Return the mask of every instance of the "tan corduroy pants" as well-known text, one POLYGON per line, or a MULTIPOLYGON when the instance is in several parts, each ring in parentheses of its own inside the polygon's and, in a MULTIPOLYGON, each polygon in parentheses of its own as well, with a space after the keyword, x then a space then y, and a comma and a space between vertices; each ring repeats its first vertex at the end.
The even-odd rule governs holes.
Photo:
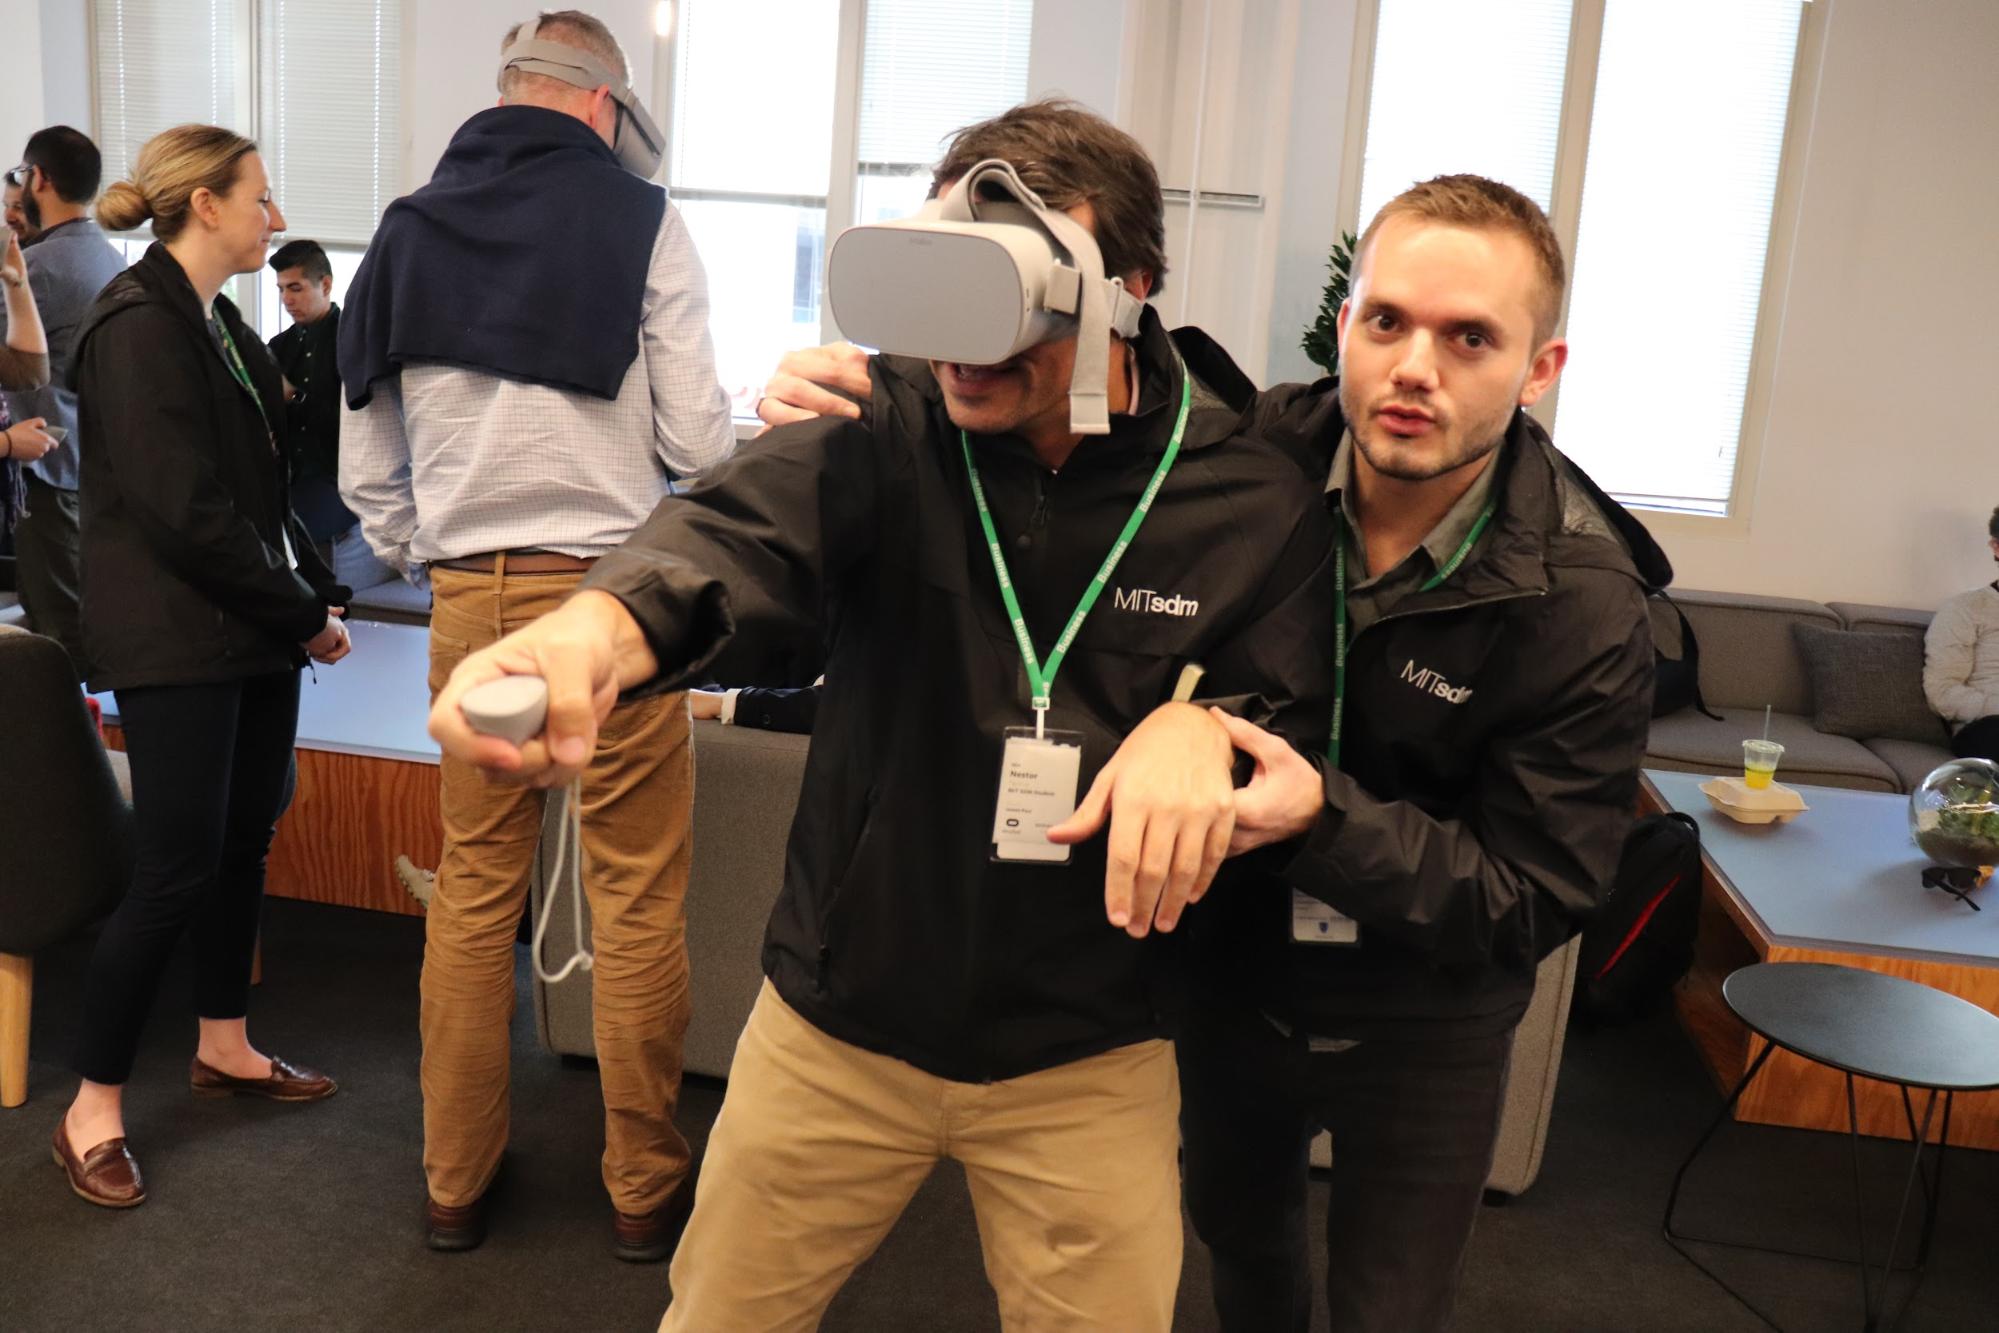
MULTIPOLYGON (((617 1210, 644 1214, 662 1204, 689 1170, 690 1148, 673 1123, 690 1002, 683 908, 691 854, 692 759, 684 695, 673 693, 618 706, 607 719, 583 783, 584 886, 592 918, 594 1038, 605 1105, 604 1183, 617 1210)), ((428 918, 421 984, 422 1086, 425 1136, 424 1163, 430 1195, 441 1206, 464 1206, 481 1196, 497 1170, 508 1134, 510 1020, 514 1007, 514 944, 542 825, 544 792, 488 781, 477 769, 446 757, 441 766, 442 857, 428 918)), ((464 656, 554 609, 580 580, 580 574, 474 573, 433 567, 430 686, 434 696, 464 656)))
POLYGON ((1169 1328, 1182 1259, 1177 1073, 1171 1044, 1151 1040, 1015 1079, 989 1084, 956 1083, 837 1040, 800 1017, 766 983, 737 1047, 724 1105, 710 1136, 694 1212, 670 1270, 673 1300, 660 1327, 663 1333, 774 1333, 814 1329, 845 1278, 872 1253, 938 1160, 949 1157, 964 1165, 988 1273, 1007 1330, 1162 1333, 1169 1328))

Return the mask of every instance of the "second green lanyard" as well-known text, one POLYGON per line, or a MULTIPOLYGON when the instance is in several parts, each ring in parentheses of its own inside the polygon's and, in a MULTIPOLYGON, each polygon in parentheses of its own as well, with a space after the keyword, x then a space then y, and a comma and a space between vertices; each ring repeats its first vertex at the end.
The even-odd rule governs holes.
MULTIPOLYGON (((1328 759, 1333 768, 1339 768, 1342 744, 1348 644, 1346 592, 1346 527, 1343 514, 1336 513, 1334 521, 1336 588, 1336 626, 1334 691, 1328 752, 1328 759)), ((1444 564, 1418 590, 1427 593, 1438 587, 1460 567, 1494 515, 1497 500, 1485 505, 1462 542, 1444 564)))

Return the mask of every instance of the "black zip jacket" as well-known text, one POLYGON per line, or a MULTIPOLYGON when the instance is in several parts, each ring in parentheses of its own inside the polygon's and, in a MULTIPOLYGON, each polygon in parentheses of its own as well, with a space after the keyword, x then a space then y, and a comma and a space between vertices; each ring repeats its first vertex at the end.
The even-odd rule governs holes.
MULTIPOLYGON (((1004 729, 1032 724, 1025 676, 972 501, 958 434, 923 363, 878 356, 868 423, 823 419, 772 431, 683 497, 666 500, 626 545, 600 562, 585 584, 617 594, 641 622, 664 668, 659 687, 703 673, 729 679, 728 658, 822 617, 830 638, 826 677, 781 893, 766 934, 763 963, 782 998, 826 1033, 958 1081, 1013 1078, 1165 1033, 1179 977, 1179 935, 1133 940, 1105 921, 1103 838, 1076 849, 1066 867, 993 863, 991 834, 1004 729)), ((1329 520, 1291 458, 1241 433, 1254 388, 1204 335, 1186 329, 1173 336, 1197 382, 1182 449, 1145 522, 1060 669, 1048 726, 1083 734, 1082 790, 1136 723, 1169 698, 1186 663, 1206 666, 1201 695, 1292 736, 1324 733, 1331 663, 1329 520)), ((1149 310, 1138 343, 1141 411, 1082 444, 1058 475, 1013 436, 974 440, 980 473, 1036 650, 1044 657, 1135 506, 1166 446, 1180 402, 1180 381, 1163 327, 1149 310)))
POLYGON ((267 344, 280 370, 294 388, 294 396, 286 403, 280 434, 289 469, 293 510, 315 542, 328 542, 351 529, 358 519, 341 501, 338 490, 338 446, 342 396, 336 356, 340 310, 336 303, 312 325, 291 324, 267 344))
POLYGON ((307 661, 300 645, 321 632, 328 606, 344 604, 350 592, 336 583, 291 512, 286 469, 268 423, 283 422, 282 381, 275 362, 225 297, 214 303, 258 391, 254 398, 235 378, 208 330, 198 296, 166 246, 157 244, 99 294, 79 330, 70 376, 79 395, 80 434, 91 443, 81 465, 82 623, 90 685, 94 690, 224 681, 295 667, 307 661), (297 570, 287 563, 283 534, 288 530, 297 570))
MULTIPOLYGON (((1496 518, 1467 561, 1437 590, 1412 594, 1349 641, 1342 768, 1324 771, 1325 810, 1309 834, 1269 861, 1280 875, 1206 898, 1195 949, 1208 976, 1249 990, 1273 1016, 1309 1031, 1347 1038, 1468 1036, 1509 1030, 1529 1003, 1537 963, 1579 930, 1607 892, 1632 815, 1650 715, 1653 651, 1643 597, 1671 580, 1670 564, 1640 524, 1563 457, 1526 413, 1517 413, 1498 459, 1496 518), (1358 946, 1292 943, 1290 887, 1325 901, 1361 923, 1358 946)), ((1328 383, 1267 393, 1260 406, 1267 435, 1323 476, 1344 429, 1336 392, 1328 383)))

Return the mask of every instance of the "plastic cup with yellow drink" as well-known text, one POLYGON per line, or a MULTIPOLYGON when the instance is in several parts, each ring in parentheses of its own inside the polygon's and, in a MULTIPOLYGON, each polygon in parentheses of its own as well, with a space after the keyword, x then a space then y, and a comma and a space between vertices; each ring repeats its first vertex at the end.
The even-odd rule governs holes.
POLYGON ((1752 789, 1766 789, 1771 786, 1784 749, 1781 743, 1765 739, 1745 739, 1743 743, 1744 761, 1744 785, 1752 789))

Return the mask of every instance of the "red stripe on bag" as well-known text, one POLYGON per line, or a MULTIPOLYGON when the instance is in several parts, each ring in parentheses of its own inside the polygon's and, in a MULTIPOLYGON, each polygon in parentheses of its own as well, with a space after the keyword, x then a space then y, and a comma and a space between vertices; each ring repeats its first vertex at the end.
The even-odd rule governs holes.
POLYGON ((1592 981, 1599 981, 1612 970, 1642 932, 1662 902, 1677 886, 1681 877, 1676 874, 1647 905, 1612 955, 1592 977, 1592 981))

